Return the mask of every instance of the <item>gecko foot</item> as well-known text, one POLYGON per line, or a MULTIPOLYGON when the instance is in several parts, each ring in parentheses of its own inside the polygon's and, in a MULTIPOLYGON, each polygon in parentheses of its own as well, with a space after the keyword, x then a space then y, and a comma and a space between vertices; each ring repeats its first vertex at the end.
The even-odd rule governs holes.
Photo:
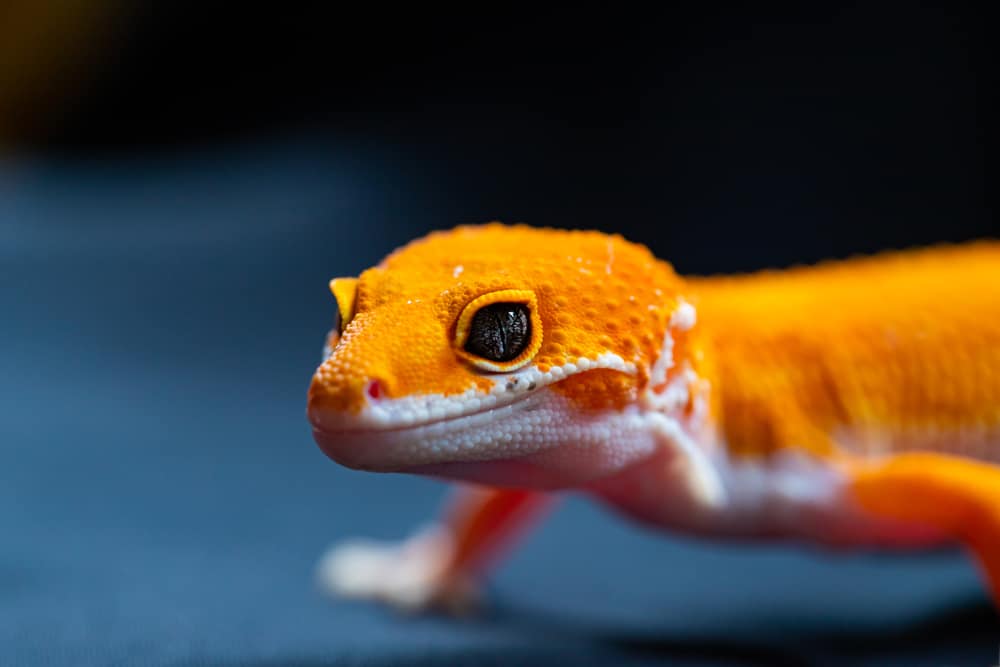
POLYGON ((474 581, 470 576, 447 571, 453 548, 453 541, 444 529, 433 527, 424 530, 403 542, 391 543, 362 540, 351 540, 335 545, 320 559, 317 575, 320 586, 326 591, 338 597, 379 601, 388 604, 401 611, 415 613, 433 610, 459 616, 471 614, 479 606, 480 596, 474 581))

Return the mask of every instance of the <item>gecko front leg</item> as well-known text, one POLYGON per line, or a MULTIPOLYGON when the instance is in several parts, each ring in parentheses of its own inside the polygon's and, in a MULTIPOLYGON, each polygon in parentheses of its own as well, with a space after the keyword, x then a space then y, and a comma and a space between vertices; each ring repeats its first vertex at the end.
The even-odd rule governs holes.
POLYGON ((352 540, 334 546, 321 559, 318 570, 319 583, 324 589, 338 596, 384 602, 403 611, 412 612, 433 609, 459 615, 471 612, 480 601, 478 583, 524 530, 537 519, 552 500, 547 494, 529 491, 470 486, 461 488, 451 500, 442 520, 418 531, 410 537, 398 543, 352 540))

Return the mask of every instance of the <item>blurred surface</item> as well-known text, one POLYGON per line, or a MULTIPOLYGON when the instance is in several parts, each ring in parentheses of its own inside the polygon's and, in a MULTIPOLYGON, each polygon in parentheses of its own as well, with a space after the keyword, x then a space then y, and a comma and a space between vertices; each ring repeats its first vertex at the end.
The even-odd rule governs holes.
POLYGON ((689 273, 744 270, 909 245, 996 235, 984 162, 994 114, 981 91, 992 72, 982 18, 967 7, 917 8, 902 5, 770 14, 714 7, 647 18, 603 11, 405 15, 389 26, 372 14, 280 14, 250 9, 234 17, 217 3, 152 4, 149 17, 132 18, 74 103, 30 133, 17 133, 0 165, 0 531, 0 663, 61 665, 606 664, 992 664, 1000 632, 972 566, 957 553, 896 557, 713 545, 647 534, 579 500, 570 500, 498 575, 494 613, 476 622, 397 618, 373 608, 324 600, 311 583, 314 561, 329 543, 349 535, 397 538, 434 513, 443 489, 433 481, 347 472, 322 457, 304 419, 304 393, 334 311, 325 281, 371 265, 394 247, 433 228, 493 219, 621 231, 689 273))

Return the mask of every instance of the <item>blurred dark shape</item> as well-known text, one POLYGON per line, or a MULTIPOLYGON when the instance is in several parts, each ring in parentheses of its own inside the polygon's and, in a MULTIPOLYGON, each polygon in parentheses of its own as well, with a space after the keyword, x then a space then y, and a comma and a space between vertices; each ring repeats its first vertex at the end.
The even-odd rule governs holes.
POLYGON ((0 148, 9 143, 22 143, 43 138, 63 123, 74 122, 74 104, 90 83, 99 76, 108 56, 112 55, 114 40, 132 12, 116 0, 61 0, 57 2, 29 0, 5 0, 0 6, 0 148))
MULTIPOLYGON (((873 132, 890 120, 915 130, 918 122, 948 121, 947 108, 987 103, 975 98, 975 80, 988 81, 987 25, 975 3, 953 3, 939 7, 896 2, 843 7, 826 4, 765 8, 729 3, 652 9, 640 14, 599 3, 528 9, 512 7, 432 8, 418 5, 384 8, 357 2, 300 6, 188 1, 147 3, 126 17, 117 9, 119 32, 113 40, 96 28, 115 6, 112 2, 63 3, 79 9, 80 19, 38 9, 34 13, 100 52, 105 63, 82 102, 35 140, 56 148, 102 148, 241 135, 265 127, 312 124, 370 128, 375 125, 404 135, 428 125, 480 123, 485 111, 501 127, 527 114, 533 122, 595 132, 600 136, 637 125, 674 138, 688 129, 676 122, 690 114, 723 126, 732 118, 754 116, 757 124, 780 122, 785 114, 873 132)), ((70 61, 59 56, 73 45, 24 38, 7 44, 6 51, 22 51, 49 62, 50 81, 70 81, 70 61)), ((986 115, 961 121, 984 122, 986 115)), ((921 128, 926 135, 941 128, 921 128)), ((23 34, 10 26, 3 32, 23 34)))
POLYGON ((996 234, 985 167, 994 101, 982 92, 995 71, 984 16, 972 2, 937 6, 892 2, 843 7, 830 4, 762 8, 732 2, 656 9, 640 14, 602 4, 526 9, 472 6, 459 10, 416 6, 388 9, 362 4, 289 6, 211 2, 152 2, 116 24, 124 29, 99 44, 105 66, 94 72, 87 88, 21 139, 21 149, 56 156, 150 156, 158 152, 272 136, 320 136, 393 151, 401 172, 434 173, 451 210, 442 210, 436 226, 491 219, 611 229, 648 244, 686 271, 739 270, 996 234))
MULTIPOLYGON (((109 0, 104 3, 80 3, 76 22, 69 13, 56 22, 57 9, 29 11, 30 3, 24 2, 24 21, 39 31, 50 25, 71 30, 88 49, 100 54, 107 67, 88 72, 91 84, 71 112, 20 138, 35 148, 88 151, 170 145, 185 141, 239 137, 256 130, 278 126, 324 123, 331 113, 421 112, 428 101, 446 94, 456 83, 459 90, 482 91, 498 73, 495 66, 517 73, 539 44, 548 43, 561 59, 569 55, 565 41, 580 38, 578 31, 607 30, 612 23, 631 23, 631 16, 611 16, 597 4, 572 9, 454 8, 403 5, 389 9, 358 3, 318 3, 300 6, 247 3, 236 6, 220 0, 146 3, 127 12, 109 0), (93 27, 98 16, 114 15, 120 30, 111 41, 93 27)), ((56 92, 75 71, 58 47, 47 40, 9 48, 46 64, 41 76, 49 92, 56 92)), ((576 57, 596 61, 604 49, 593 50, 582 40, 576 57)), ((522 85, 518 75, 507 82, 522 85)))

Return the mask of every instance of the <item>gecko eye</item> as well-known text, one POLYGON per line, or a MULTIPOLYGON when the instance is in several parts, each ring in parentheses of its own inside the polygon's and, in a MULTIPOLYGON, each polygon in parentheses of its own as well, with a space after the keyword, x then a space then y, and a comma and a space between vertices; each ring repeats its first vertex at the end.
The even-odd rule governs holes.
POLYGON ((531 323, 526 304, 514 303, 495 303, 479 309, 474 315, 464 347, 465 351, 495 362, 508 362, 518 357, 528 345, 531 335, 531 323))
POLYGON ((541 325, 534 293, 523 290, 502 290, 481 296, 467 305, 456 323, 455 344, 456 352, 469 363, 483 370, 498 372, 511 371, 528 363, 541 346, 541 325))

